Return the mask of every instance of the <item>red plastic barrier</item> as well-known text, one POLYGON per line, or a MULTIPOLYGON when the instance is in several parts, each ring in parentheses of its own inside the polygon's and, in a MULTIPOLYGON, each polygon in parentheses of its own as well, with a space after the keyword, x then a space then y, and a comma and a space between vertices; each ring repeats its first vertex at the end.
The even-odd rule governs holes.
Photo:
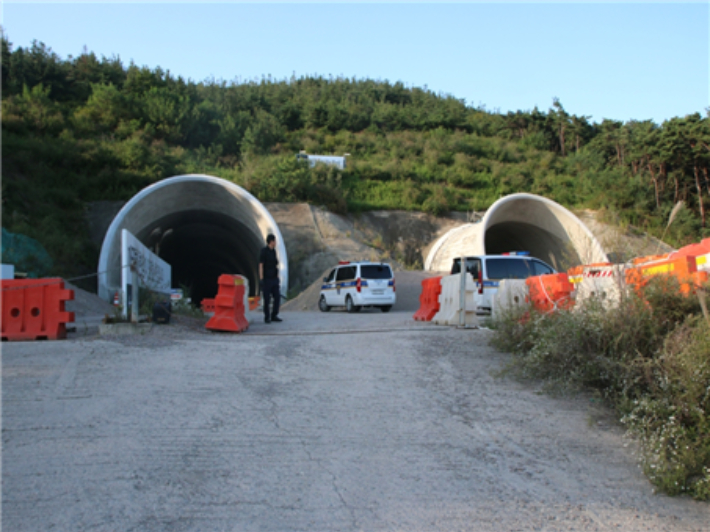
POLYGON ((245 290, 245 279, 241 276, 224 274, 219 277, 218 282, 219 287, 217 295, 215 299, 215 313, 205 326, 211 330, 233 332, 242 332, 248 329, 249 324, 245 316, 244 300, 245 290))
POLYGON ((421 321, 431 321, 436 314, 440 309, 439 296, 442 290, 441 285, 442 276, 438 276, 422 280, 422 292, 420 295, 420 308, 413 316, 414 320, 421 321))
POLYGON ((53 340, 66 338, 66 323, 75 321, 74 313, 65 311, 65 302, 74 299, 74 290, 64 290, 64 281, 60 278, 51 278, 47 279, 36 279, 2 280, 2 340, 7 341, 48 339, 53 340))
POLYGON ((204 313, 214 313, 215 311, 215 299, 211 298, 204 298, 201 302, 201 308, 204 313))
POLYGON ((556 309, 562 309, 567 310, 574 306, 574 301, 571 296, 574 286, 570 281, 567 273, 552 274, 537 276, 526 279, 526 284, 529 290, 529 300, 538 311, 545 312, 550 312, 556 309))

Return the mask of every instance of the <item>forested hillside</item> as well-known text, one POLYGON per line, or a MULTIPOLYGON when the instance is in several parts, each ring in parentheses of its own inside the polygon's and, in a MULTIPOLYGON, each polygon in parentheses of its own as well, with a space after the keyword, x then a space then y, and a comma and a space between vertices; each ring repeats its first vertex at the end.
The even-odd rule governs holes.
POLYGON ((90 243, 84 220, 85 203, 98 200, 126 200, 150 183, 181 173, 208 173, 236 182, 264 201, 308 201, 341 212, 380 208, 422 210, 436 214, 451 210, 483 210, 502 195, 523 191, 544 195, 570 208, 605 209, 615 219, 661 236, 672 207, 681 199, 685 205, 664 238, 678 246, 710 235, 707 224, 710 190, 710 118, 697 113, 658 124, 648 121, 591 123, 587 117, 570 115, 556 99, 546 112, 537 109, 501 114, 468 105, 455 97, 381 80, 308 77, 227 82, 214 80, 193 82, 156 68, 125 65, 117 58, 99 58, 88 50, 77 57, 60 58, 42 43, 18 49, 2 39, 2 227, 40 240, 55 260, 54 274, 71 275, 94 269, 98 251, 90 243), (346 171, 322 167, 308 169, 294 158, 300 150, 320 154, 350 154, 346 171))

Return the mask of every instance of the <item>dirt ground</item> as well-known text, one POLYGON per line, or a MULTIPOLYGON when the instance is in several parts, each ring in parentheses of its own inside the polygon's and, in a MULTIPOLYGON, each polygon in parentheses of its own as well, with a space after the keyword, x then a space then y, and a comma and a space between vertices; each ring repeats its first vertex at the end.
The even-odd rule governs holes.
POLYGON ((135 336, 98 336, 77 331, 64 341, 2 343, 2 522, 4 530, 181 531, 355 531, 362 530, 459 531, 708 531, 710 504, 657 495, 638 467, 633 444, 603 408, 590 396, 552 397, 541 393, 537 383, 520 383, 498 375, 509 357, 489 347, 490 330, 439 327, 412 321, 410 311, 364 311, 358 314, 283 311, 284 323, 264 325, 258 313, 250 313, 251 328, 241 335, 205 331, 204 320, 183 317, 135 336))

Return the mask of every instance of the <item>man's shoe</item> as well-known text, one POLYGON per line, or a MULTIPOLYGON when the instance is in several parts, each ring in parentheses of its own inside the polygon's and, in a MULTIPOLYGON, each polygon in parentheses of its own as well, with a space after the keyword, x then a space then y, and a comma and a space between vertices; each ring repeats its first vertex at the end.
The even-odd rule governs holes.
POLYGON ((266 324, 270 324, 272 320, 267 318, 267 319, 264 320, 266 324))
POLYGON ((283 320, 278 317, 273 317, 272 316, 271 321, 276 322, 282 322, 283 320))

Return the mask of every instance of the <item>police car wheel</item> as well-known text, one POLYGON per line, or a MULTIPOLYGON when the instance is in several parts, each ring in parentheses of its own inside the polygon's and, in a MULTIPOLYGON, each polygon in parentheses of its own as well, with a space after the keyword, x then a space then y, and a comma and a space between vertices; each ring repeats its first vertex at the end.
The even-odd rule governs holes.
POLYGON ((319 301, 319 310, 322 312, 327 312, 331 310, 331 308, 327 303, 325 298, 322 294, 319 301))
POLYGON ((360 307, 356 306, 353 302, 351 297, 348 295, 346 299, 346 309, 348 313, 352 313, 360 311, 360 307))
POLYGON ((390 311, 392 307, 391 305, 384 305, 386 306, 381 306, 380 309, 383 313, 386 313, 390 311))

